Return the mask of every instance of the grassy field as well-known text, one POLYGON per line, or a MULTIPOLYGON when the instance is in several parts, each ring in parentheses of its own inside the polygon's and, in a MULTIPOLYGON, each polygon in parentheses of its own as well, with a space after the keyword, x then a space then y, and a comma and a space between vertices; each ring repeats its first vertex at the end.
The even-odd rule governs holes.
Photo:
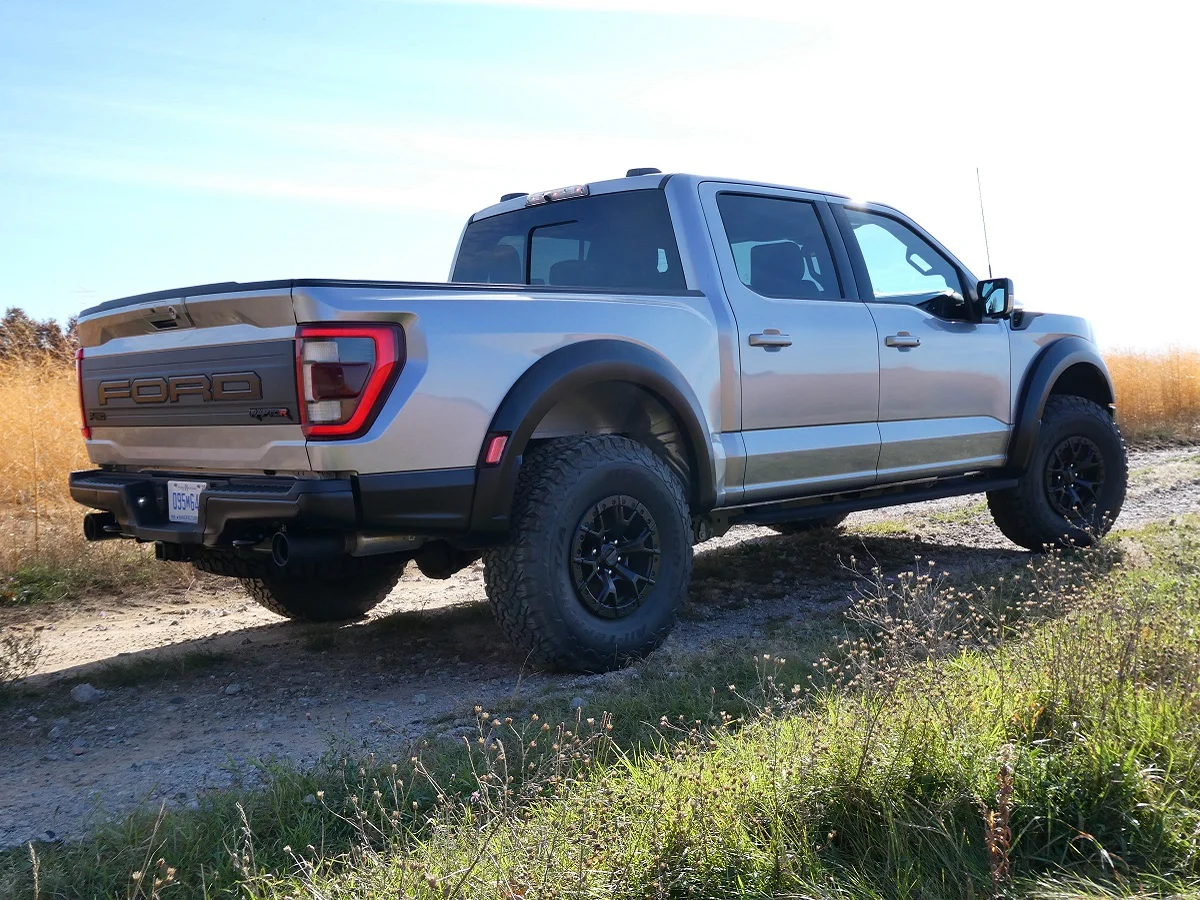
POLYGON ((1194 439, 1200 438, 1200 351, 1173 349, 1160 353, 1113 352, 1104 355, 1115 385, 1118 407, 1118 421, 1127 439, 1132 441, 1194 439))
POLYGON ((59 359, 45 356, 21 360, 0 360, 0 404, 8 411, 4 439, 0 444, 0 585, 0 605, 55 600, 78 596, 90 590, 109 590, 152 582, 183 583, 184 574, 178 567, 155 565, 150 549, 118 541, 89 547, 81 538, 81 509, 68 497, 67 478, 69 472, 89 466, 81 437, 77 389, 73 368, 59 359))
POLYGON ((0 896, 333 898, 942 897, 1200 896, 1200 521, 1184 520, 1173 529, 1154 528, 1078 558, 1054 558, 998 575, 982 588, 953 584, 922 562, 896 578, 864 571, 845 617, 774 641, 752 658, 745 647, 716 647, 700 657, 647 664, 641 677, 590 701, 588 711, 570 719, 562 705, 478 712, 479 732, 461 745, 437 741, 396 748, 395 760, 335 754, 313 772, 267 767, 262 790, 212 794, 197 811, 145 812, 99 829, 81 845, 24 848, 0 857, 0 896))

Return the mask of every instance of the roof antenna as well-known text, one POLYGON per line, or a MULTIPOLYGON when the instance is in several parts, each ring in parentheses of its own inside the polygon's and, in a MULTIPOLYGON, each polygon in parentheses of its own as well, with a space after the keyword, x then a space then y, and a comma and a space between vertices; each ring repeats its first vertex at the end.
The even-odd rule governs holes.
POLYGON ((993 277, 990 256, 990 248, 988 242, 986 223, 982 193, 979 167, 976 168, 977 182, 977 188, 978 192, 985 245, 985 251, 987 256, 989 280, 993 277))

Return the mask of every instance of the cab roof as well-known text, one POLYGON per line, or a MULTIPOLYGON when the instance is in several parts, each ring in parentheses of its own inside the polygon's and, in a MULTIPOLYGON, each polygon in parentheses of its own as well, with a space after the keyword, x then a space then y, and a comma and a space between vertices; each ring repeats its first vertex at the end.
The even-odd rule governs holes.
MULTIPOLYGON (((843 199, 850 199, 847 195, 786 185, 732 178, 701 176, 684 173, 655 173, 645 174, 585 183, 589 195, 626 191, 658 189, 664 188, 669 180, 685 179, 694 184, 713 181, 750 187, 795 190, 843 199)), ((525 208, 531 194, 523 193, 505 194, 509 198, 478 211, 471 217, 472 221, 525 208)))

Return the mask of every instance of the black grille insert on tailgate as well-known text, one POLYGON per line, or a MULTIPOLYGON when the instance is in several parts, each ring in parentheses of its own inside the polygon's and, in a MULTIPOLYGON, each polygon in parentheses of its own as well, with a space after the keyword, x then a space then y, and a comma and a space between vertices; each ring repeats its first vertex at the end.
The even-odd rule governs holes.
POLYGON ((87 423, 93 427, 254 425, 299 424, 296 383, 295 344, 290 339, 256 343, 150 351, 138 353, 92 356, 85 350, 82 368, 82 390, 87 423))

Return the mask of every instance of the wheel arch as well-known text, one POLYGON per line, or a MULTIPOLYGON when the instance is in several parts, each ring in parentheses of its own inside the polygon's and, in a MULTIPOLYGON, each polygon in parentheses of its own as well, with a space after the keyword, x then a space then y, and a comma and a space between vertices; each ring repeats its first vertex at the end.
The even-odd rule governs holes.
POLYGON ((1095 345, 1079 337, 1063 337, 1049 344, 1041 350, 1028 367, 1015 408, 1014 428, 1008 451, 1008 468, 1022 472, 1027 469, 1033 457, 1040 431, 1042 418, 1048 398, 1056 393, 1085 397, 1113 414, 1115 397, 1111 376, 1095 345))
POLYGON ((496 535, 507 531, 518 472, 524 456, 541 425, 552 410, 573 398, 586 397, 602 384, 619 384, 651 400, 669 415, 677 427, 679 448, 687 463, 687 496, 694 509, 709 509, 715 504, 715 471, 714 456, 703 410, 683 375, 670 362, 649 348, 625 341, 601 339, 580 342, 557 349, 532 365, 512 386, 493 418, 487 434, 506 434, 510 435, 498 465, 485 465, 481 446, 471 520, 471 533, 496 535))

